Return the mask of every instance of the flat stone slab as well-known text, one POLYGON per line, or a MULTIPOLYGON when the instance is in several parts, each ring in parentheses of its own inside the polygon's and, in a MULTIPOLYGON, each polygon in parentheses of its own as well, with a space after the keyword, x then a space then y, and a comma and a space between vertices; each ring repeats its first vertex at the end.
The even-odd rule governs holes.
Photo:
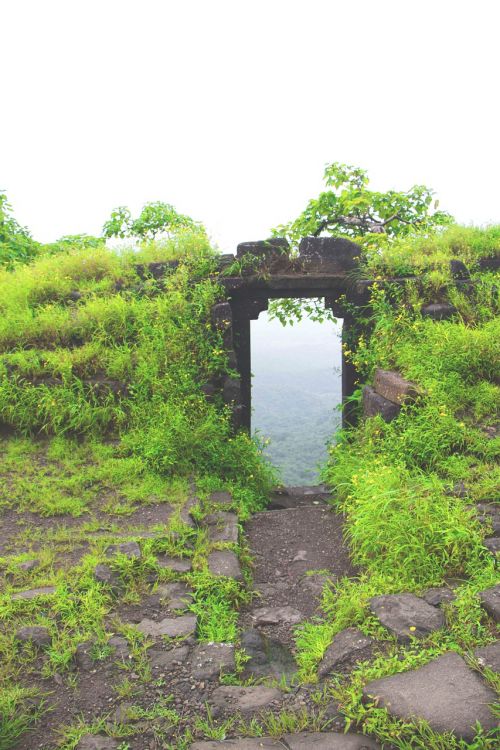
POLYGON ((233 552, 229 550, 224 550, 222 551, 213 551, 208 557, 208 566, 211 573, 216 576, 224 576, 238 580, 242 580, 243 576, 237 555, 233 552))
POLYGON ((174 572, 181 573, 186 573, 191 572, 192 568, 192 564, 190 558, 181 558, 165 555, 157 557, 157 561, 158 565, 163 568, 168 568, 174 572))
POLYGON ((368 418, 373 416, 380 415, 384 421, 389 422, 398 416, 401 409, 399 405, 380 395, 370 386, 364 386, 362 392, 363 415, 368 418))
POLYGON ((46 596, 55 594, 56 588, 52 586, 46 586, 19 592, 11 596, 13 600, 31 600, 39 596, 46 596))
POLYGON ((373 386, 376 392, 388 400, 400 405, 417 397, 419 393, 416 384, 403 378, 398 372, 384 370, 377 368, 375 372, 373 386))
POLYGON ((166 618, 157 622, 145 617, 141 622, 136 625, 137 629, 144 634, 154 637, 166 636, 171 637, 183 637, 191 635, 195 632, 196 628, 197 620, 196 616, 192 615, 188 615, 172 618, 166 618))
POLYGON ((359 734, 347 734, 332 732, 327 732, 323 733, 301 733, 293 735, 286 735, 282 738, 290 750, 376 750, 381 747, 374 740, 359 734))
POLYGON ((160 597, 160 600, 165 600, 168 609, 174 611, 181 610, 185 610, 193 600, 193 590, 180 581, 176 581, 176 582, 158 585, 156 592, 160 597))
POLYGON ((211 542, 228 542, 237 543, 239 535, 238 516, 234 513, 222 511, 210 514, 205 517, 203 521, 208 528, 208 535, 211 542))
POLYGON ((328 648, 319 666, 318 671, 319 676, 324 677, 331 673, 337 667, 356 656, 359 652, 369 647, 374 643, 373 639, 365 635, 356 628, 352 627, 339 632, 334 638, 333 642, 328 648))
POLYGON ((500 622, 500 584, 497 585, 479 593, 480 600, 483 608, 497 623, 500 622))
POLYGON ((412 637, 422 638, 444 626, 444 615, 440 610, 432 606, 422 599, 409 592, 395 595, 383 595, 372 598, 369 603, 372 612, 388 630, 402 642, 409 642, 412 637))
POLYGON ((120 591, 123 587, 121 580, 118 574, 106 565, 104 564, 98 564, 94 569, 94 577, 97 582, 108 585, 116 592, 120 591))
POLYGON ((249 712, 257 710, 264 707, 268 707, 273 701, 280 701, 283 695, 281 690, 260 685, 258 686, 245 687, 235 686, 223 686, 216 689, 211 695, 210 702, 214 705, 224 709, 234 711, 249 712))
POLYGON ((140 546, 137 542, 131 541, 132 542, 127 542, 108 546, 105 552, 106 556, 110 557, 114 556, 118 554, 123 555, 130 559, 140 559, 142 554, 140 546))
POLYGON ((189 655, 189 646, 180 646, 180 647, 164 651, 152 649, 148 652, 152 668, 159 671, 164 670, 166 671, 176 667, 184 663, 189 655))
POLYGON ((214 492, 210 495, 209 500, 210 503, 218 505, 223 505, 225 506, 233 504, 233 499, 231 493, 224 491, 217 491, 219 492, 214 492))
POLYGON ((452 602, 456 599, 456 595, 451 588, 444 586, 442 587, 436 587, 428 589, 423 595, 423 599, 429 604, 433 606, 439 606, 442 604, 447 604, 452 602))
POLYGON ((190 662, 193 676, 198 680, 217 678, 220 673, 235 671, 235 666, 234 645, 223 643, 204 643, 196 646, 191 653, 190 662))
POLYGON ((481 665, 487 667, 494 672, 500 674, 500 640, 481 648, 474 649, 474 655, 478 660, 481 665))
POLYGON ((50 646, 52 640, 48 628, 41 626, 28 626, 20 629, 16 632, 16 638, 22 642, 30 642, 39 647, 46 647, 50 646))
POLYGON ((84 735, 79 741, 76 747, 76 750, 115 750, 119 745, 118 741, 113 738, 100 735, 84 735))
POLYGON ((281 741, 270 738, 244 738, 221 741, 203 741, 192 744, 190 750, 285 750, 307 750, 311 749, 316 750, 377 750, 380 746, 371 739, 359 734, 343 734, 331 732, 324 733, 301 733, 293 735, 285 735, 281 741))
POLYGON ((108 644, 113 650, 113 655, 115 659, 120 659, 123 661, 128 659, 130 655, 130 650, 128 642, 126 638, 122 636, 113 636, 109 639, 108 644))
POLYGON ((500 537, 492 537, 484 539, 484 545, 491 553, 495 555, 500 553, 500 537))
POLYGON ((190 746, 190 750, 284 750, 284 746, 280 741, 262 737, 260 738, 249 738, 233 739, 221 741, 206 741, 196 742, 190 746))
POLYGON ((385 707, 391 714, 403 720, 424 719, 437 732, 453 732, 459 737, 470 740, 475 736, 474 725, 478 720, 486 732, 496 727, 498 723, 488 706, 496 700, 495 692, 487 686, 482 678, 468 667, 463 659, 456 652, 448 652, 421 668, 373 681, 364 687, 363 692, 365 698, 377 699, 379 706, 385 707))
POLYGON ((241 646, 248 658, 244 665, 243 677, 272 677, 278 680, 284 679, 288 682, 297 671, 297 665, 290 649, 276 639, 270 639, 255 629, 251 628, 243 632, 241 638, 241 646))
POLYGON ((18 564, 18 569, 24 571, 24 572, 28 572, 36 568, 40 565, 40 561, 37 559, 30 559, 32 560, 27 560, 22 562, 18 564))
POLYGON ((277 625, 284 623, 293 624, 301 622, 304 618, 300 611, 290 606, 285 606, 281 607, 265 607, 254 610, 251 615, 255 625, 277 625))

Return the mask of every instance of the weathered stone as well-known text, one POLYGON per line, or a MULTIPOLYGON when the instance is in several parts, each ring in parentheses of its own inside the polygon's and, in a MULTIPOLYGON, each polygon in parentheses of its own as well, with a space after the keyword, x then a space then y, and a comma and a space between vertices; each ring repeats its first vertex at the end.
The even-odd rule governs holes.
POLYGON ((96 666, 95 662, 91 656, 91 650, 94 644, 91 640, 78 644, 74 656, 74 660, 77 666, 80 670, 88 672, 94 670, 96 666))
POLYGON ((279 689, 262 686, 241 687, 239 686, 223 686, 216 689, 212 694, 210 700, 211 703, 226 710, 246 712, 250 712, 264 707, 268 707, 271 702, 281 700, 283 694, 279 689))
POLYGON ((442 733, 450 731, 467 740, 471 740, 475 736, 474 725, 478 721, 486 731, 497 727, 497 722, 487 705, 495 701, 495 694, 478 674, 469 669, 463 659, 456 653, 450 651, 417 670, 402 673, 376 680, 366 685, 363 691, 365 697, 377 699, 379 706, 384 707, 393 715, 404 720, 420 718, 428 722, 435 731, 442 733))
POLYGON ((106 556, 110 557, 114 556, 118 554, 123 555, 130 559, 139 559, 142 553, 140 547, 138 543, 134 541, 124 543, 109 545, 106 550, 106 556))
POLYGON ((195 678, 200 680, 216 678, 222 673, 233 672, 235 669, 234 645, 223 643, 203 643, 197 645, 193 650, 191 654, 190 661, 192 673, 195 678))
POLYGON ((497 536, 500 534, 500 505, 496 503, 478 503, 476 506, 476 510, 480 521, 491 526, 494 535, 497 536))
POLYGON ((188 657, 189 653, 189 646, 180 646, 180 647, 164 651, 152 649, 148 652, 152 668, 155 670, 169 670, 184 663, 188 657))
POLYGON ((400 405, 413 400, 418 396, 419 392, 416 384, 402 377, 398 372, 385 370, 377 368, 375 372, 373 386, 376 392, 388 400, 400 405))
POLYGON ((373 639, 365 635, 356 628, 352 627, 339 632, 334 638, 333 642, 328 648, 318 668, 318 673, 320 677, 324 677, 332 672, 343 663, 350 660, 357 655, 358 652, 362 651, 370 646, 374 643, 373 639))
POLYGON ((293 735, 284 735, 283 740, 289 750, 376 750, 380 747, 374 740, 359 734, 347 734, 331 732, 323 733, 301 733, 293 735))
POLYGON ((422 638, 444 626, 444 617, 442 612, 414 594, 403 593, 395 595, 384 595, 375 597, 370 600, 370 608, 372 612, 388 630, 392 633, 402 642, 407 642, 413 637, 422 638))
POLYGON ((289 245, 286 239, 282 238, 271 238, 267 240, 254 241, 239 243, 237 247, 237 258, 241 258, 245 255, 250 254, 266 260, 273 259, 287 253, 289 249, 289 245))
POLYGON ((452 318, 457 313, 457 309, 453 305, 446 303, 434 303, 422 306, 421 311, 422 316, 430 318, 434 320, 444 320, 452 318))
POLYGON ((449 588, 445 586, 441 587, 429 588, 423 595, 423 599, 429 604, 433 606, 439 606, 442 604, 448 604, 452 602, 456 599, 456 594, 449 588))
POLYGON ((191 495, 185 503, 181 510, 179 515, 180 519, 183 523, 191 528, 195 528, 196 523, 193 517, 193 510, 199 506, 199 501, 197 497, 191 495))
POLYGON ((230 304, 226 302, 222 302, 214 305, 211 310, 211 315, 212 325, 221 333, 223 341, 223 345, 225 349, 229 349, 233 348, 232 321, 232 312, 230 304))
POLYGON ((153 637, 167 636, 172 638, 192 635, 196 629, 197 618, 193 614, 172 618, 166 618, 157 622, 145 617, 141 622, 136 625, 137 629, 144 634, 153 637))
POLYGON ((343 274, 357 267, 361 251, 360 246, 348 239, 336 237, 306 237, 301 240, 299 247, 299 257, 302 262, 305 271, 315 273, 324 273, 343 274))
POLYGON ((223 399, 225 404, 237 403, 241 403, 242 396, 241 389, 241 380, 238 378, 227 377, 224 381, 223 386, 223 399))
POLYGON ((86 735, 81 738, 76 746, 76 750, 115 750, 119 745, 118 741, 110 737, 98 735, 86 735))
POLYGON ((496 641, 496 642, 483 647, 478 648, 474 650, 474 655, 478 660, 481 665, 487 667, 496 673, 500 673, 500 640, 496 641))
POLYGON ((232 739, 221 741, 217 741, 213 740, 196 742, 190 746, 190 750, 283 750, 284 746, 280 741, 269 738, 257 737, 259 738, 246 738, 232 739))
POLYGON ((238 580, 242 580, 243 577, 238 559, 235 553, 229 550, 224 550, 222 551, 213 551, 208 557, 208 566, 211 573, 217 576, 224 576, 238 580))
POLYGON ((363 403, 363 414, 366 419, 375 416, 380 415, 384 421, 389 422, 399 415, 401 407, 397 404, 385 398, 379 394, 370 386, 364 386, 362 391, 363 403))
POLYGON ((181 573, 189 573, 192 569, 192 564, 190 558, 180 558, 164 555, 157 558, 158 565, 163 568, 168 568, 174 572, 181 573))
POLYGON ((16 633, 16 639, 22 642, 29 642, 41 648, 50 646, 52 640, 48 628, 41 626, 28 626, 20 628, 16 633))
POLYGON ((18 564, 18 569, 25 572, 28 572, 36 568, 40 565, 40 563, 38 559, 30 559, 32 560, 27 560, 22 562, 18 564))
POLYGON ((463 280, 468 280, 471 278, 470 273, 465 264, 460 260, 456 259, 452 259, 450 262, 450 273, 454 279, 463 280))
POLYGON ((97 582, 108 585, 116 592, 120 591, 123 587, 121 580, 118 574, 106 565, 104 564, 98 564, 94 569, 94 577, 97 582))
POLYGON ((290 606, 285 606, 281 607, 266 607, 257 609, 252 612, 251 616, 256 625, 277 625, 282 623, 293 624, 297 623, 304 619, 302 613, 298 610, 290 606))
POLYGON ((224 505, 224 506, 233 504, 233 499, 231 493, 223 491, 212 492, 209 498, 209 502, 216 505, 224 505))
POLYGON ((485 610, 497 623, 500 622, 500 584, 497 585, 479 593, 480 600, 482 605, 485 610))
POLYGON ((166 603, 169 610, 185 610, 192 601, 193 597, 193 591, 182 582, 176 580, 176 582, 158 585, 156 592, 160 597, 161 600, 166 600, 166 603))
POLYGON ((497 555, 500 551, 500 537, 492 537, 490 538, 484 539, 483 544, 491 553, 497 555))
POLYGON ((273 677, 279 680, 284 679, 288 681, 297 671, 297 666, 291 651, 279 641, 269 638, 255 629, 251 628, 243 632, 240 643, 248 659, 245 664, 243 674, 244 678, 255 677, 273 677))
POLYGON ((237 543, 239 534, 238 521, 238 516, 234 513, 220 511, 220 512, 209 514, 203 520, 204 524, 208 527, 208 534, 211 542, 228 542, 237 543))
POLYGON ((12 600, 18 600, 22 599, 29 600, 33 599, 39 596, 46 596, 55 594, 56 588, 52 586, 46 586, 37 588, 16 593, 17 594, 12 595, 12 600))
POLYGON ((109 639, 108 644, 113 650, 113 654, 115 659, 120 659, 123 661, 128 660, 130 655, 130 651, 128 642, 126 638, 122 636, 113 636, 109 639))

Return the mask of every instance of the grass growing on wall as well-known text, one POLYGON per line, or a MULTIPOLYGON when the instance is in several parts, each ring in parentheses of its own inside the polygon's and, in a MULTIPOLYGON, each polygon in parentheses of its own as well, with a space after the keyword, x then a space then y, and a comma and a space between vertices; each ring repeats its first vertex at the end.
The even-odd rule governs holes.
MULTIPOLYGON (((436 238, 402 241, 368 259, 368 268, 380 270, 380 282, 373 287, 367 325, 345 352, 359 370, 361 383, 370 382, 376 368, 395 370, 416 383, 421 394, 415 403, 403 407, 398 418, 387 424, 379 416, 361 422, 357 428, 345 430, 332 448, 323 477, 332 489, 333 506, 346 514, 347 537, 354 560, 362 571, 358 579, 345 579, 325 589, 323 600, 324 621, 306 624, 296 632, 302 678, 316 680, 316 668, 336 632, 355 625, 386 643, 387 653, 373 662, 359 665, 349 679, 338 676, 329 683, 328 694, 340 703, 343 712, 353 722, 399 748, 495 748, 498 737, 479 735, 471 745, 452 738, 436 735, 425 726, 401 722, 362 700, 362 689, 370 680, 421 666, 445 651, 454 650, 469 657, 473 648, 494 641, 496 629, 479 605, 478 592, 497 583, 500 578, 492 557, 482 543, 489 530, 478 523, 474 502, 500 502, 499 440, 500 404, 500 325, 494 273, 475 273, 476 291, 469 296, 452 287, 448 265, 450 258, 463 260, 474 268, 477 258, 499 252, 500 234, 498 227, 482 230, 454 227, 436 238), (457 599, 445 609, 447 627, 420 641, 401 647, 368 611, 369 598, 376 595, 409 591, 418 594, 453 579, 457 599), (437 322, 421 316, 421 305, 439 291, 438 299, 452 301, 458 311, 453 319, 437 322), (439 278, 430 275, 401 289, 383 286, 383 277, 430 267, 440 268, 439 278)), ((498 692, 498 679, 486 669, 485 678, 498 692)))

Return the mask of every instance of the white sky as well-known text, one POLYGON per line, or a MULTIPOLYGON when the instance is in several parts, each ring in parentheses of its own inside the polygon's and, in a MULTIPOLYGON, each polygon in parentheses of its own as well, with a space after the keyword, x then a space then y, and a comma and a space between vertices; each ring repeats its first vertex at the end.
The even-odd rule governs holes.
POLYGON ((271 227, 294 217, 321 188, 324 164, 340 160, 369 169, 374 189, 406 189, 418 182, 434 187, 444 207, 464 223, 500 222, 498 175, 500 171, 500 56, 499 51, 500 3, 496 0, 420 0, 412 2, 401 0, 246 0, 0 0, 1 47, 0 144, 0 188, 6 189, 18 220, 28 225, 37 239, 48 241, 68 233, 98 233, 113 207, 124 203, 136 211, 148 200, 164 200, 205 223, 220 248, 232 252, 237 242, 266 237, 271 227))

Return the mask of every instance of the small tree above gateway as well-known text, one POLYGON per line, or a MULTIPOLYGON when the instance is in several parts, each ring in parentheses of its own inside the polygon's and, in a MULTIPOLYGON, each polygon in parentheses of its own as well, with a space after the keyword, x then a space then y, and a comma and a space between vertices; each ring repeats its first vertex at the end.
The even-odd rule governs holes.
POLYGON ((113 210, 110 219, 103 225, 103 234, 105 238, 117 237, 121 238, 134 237, 145 240, 152 240, 158 235, 165 235, 169 238, 181 229, 196 229, 202 226, 188 216, 178 213, 172 205, 158 201, 145 204, 139 216, 133 220, 130 210, 125 206, 121 206, 113 210))
POLYGON ((325 185, 328 189, 321 193, 317 198, 311 199, 304 210, 296 219, 273 230, 273 236, 286 237, 292 246, 296 246, 303 236, 337 235, 356 238, 371 234, 380 234, 390 238, 421 232, 431 231, 453 222, 451 215, 446 212, 438 211, 438 201, 433 200, 434 192, 426 186, 416 185, 406 192, 389 191, 381 192, 368 190, 369 179, 364 169, 335 162, 326 166, 324 174, 325 185))

